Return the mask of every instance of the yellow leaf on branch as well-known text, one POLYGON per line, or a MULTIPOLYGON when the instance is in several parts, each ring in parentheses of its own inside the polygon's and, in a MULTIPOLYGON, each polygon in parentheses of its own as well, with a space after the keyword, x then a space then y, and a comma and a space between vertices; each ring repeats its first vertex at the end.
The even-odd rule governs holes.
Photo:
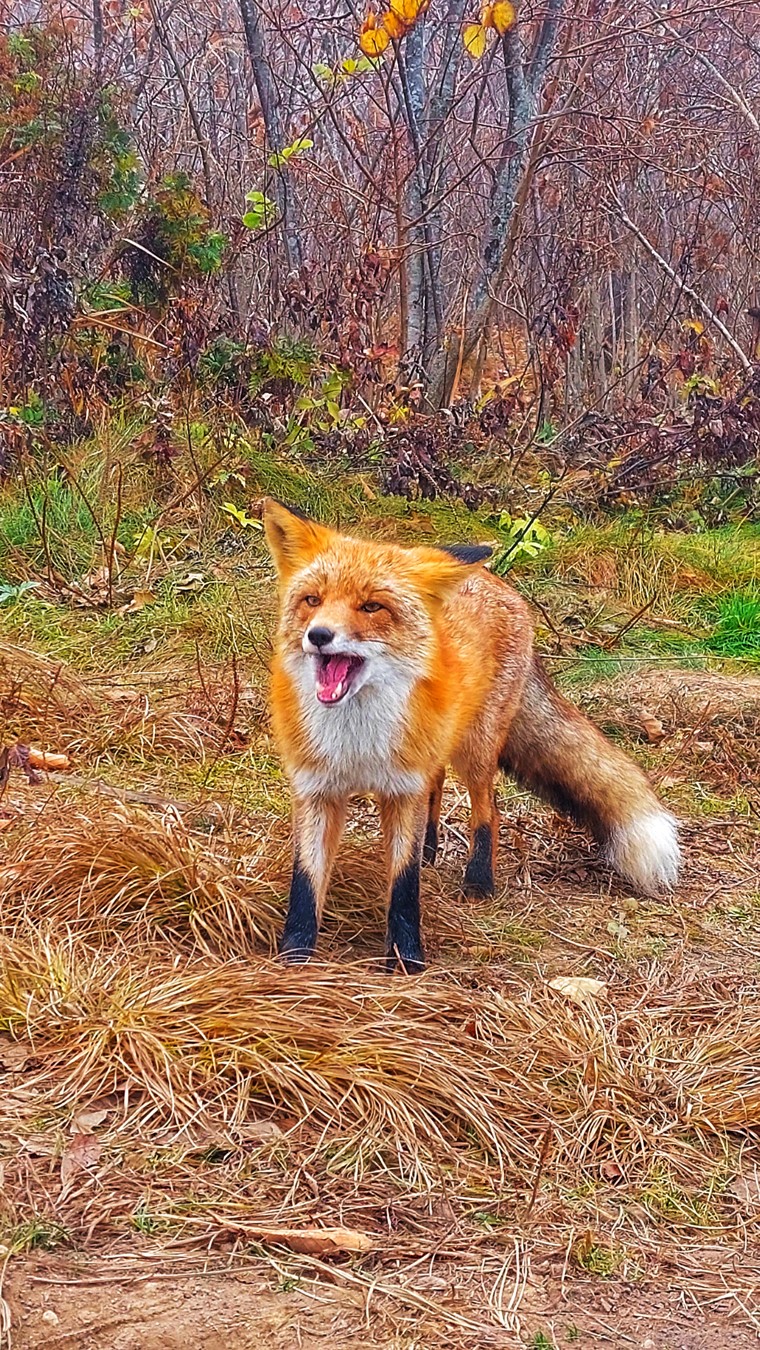
POLYGON ((389 7, 390 12, 406 27, 414 23, 417 18, 423 11, 426 6, 422 0, 390 0, 389 7))
POLYGON ((392 8, 382 16, 382 26, 392 40, 397 40, 404 36, 408 29, 408 25, 392 8))
POLYGON ((500 35, 504 35, 516 23, 516 10, 514 5, 507 0, 498 0, 490 7, 490 16, 492 25, 500 35))
POLYGON ((465 26, 463 33, 463 42, 468 55, 474 60, 479 60, 483 55, 486 49, 487 39, 487 31, 482 23, 473 23, 465 26))
POLYGON ((390 42, 390 36, 385 27, 378 23, 377 15, 371 10, 363 22, 358 39, 361 50, 368 57, 373 58, 381 55, 390 42))

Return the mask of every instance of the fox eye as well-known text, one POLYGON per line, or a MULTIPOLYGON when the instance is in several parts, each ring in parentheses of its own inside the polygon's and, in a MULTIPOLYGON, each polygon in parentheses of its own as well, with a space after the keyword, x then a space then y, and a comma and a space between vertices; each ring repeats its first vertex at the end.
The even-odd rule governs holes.
POLYGON ((305 602, 309 607, 314 608, 318 607, 321 603, 320 597, 313 595, 308 595, 303 598, 305 602))
POLYGON ((371 614, 376 613, 383 609, 383 605, 375 601, 368 601, 359 606, 360 611, 371 614))

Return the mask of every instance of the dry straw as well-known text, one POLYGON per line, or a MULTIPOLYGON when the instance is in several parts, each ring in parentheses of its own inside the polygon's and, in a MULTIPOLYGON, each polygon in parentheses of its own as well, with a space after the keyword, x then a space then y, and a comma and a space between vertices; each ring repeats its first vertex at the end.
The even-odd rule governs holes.
MULTIPOLYGON (((0 701, 3 711, 6 739, 45 740, 52 748, 96 755, 113 748, 139 755, 158 752, 182 758, 203 757, 207 750, 218 748, 225 732, 212 715, 189 710, 177 696, 177 671, 142 679, 140 689, 105 677, 79 675, 71 666, 0 639, 0 701)), ((185 681, 179 680, 180 688, 186 694, 185 681)))
POLYGON ((760 1017, 748 990, 685 990, 677 1002, 648 1008, 577 1008, 547 988, 510 999, 493 990, 475 992, 435 974, 414 980, 390 980, 353 967, 326 965, 291 971, 265 960, 222 962, 172 959, 165 947, 128 954, 123 947, 97 952, 69 937, 27 938, 4 938, 0 984, 0 1020, 13 1034, 30 1039, 41 1068, 40 1082, 61 1102, 99 1097, 126 1080, 179 1125, 224 1098, 230 1120, 278 1112, 299 1120, 332 1149, 333 1165, 362 1174, 373 1165, 391 1166, 411 1181, 433 1185, 441 1163, 486 1163, 521 1187, 532 1174, 548 1131, 552 1141, 546 1169, 567 1175, 595 1174, 612 1158, 621 1163, 628 1180, 645 1177, 658 1162, 682 1178, 700 1179, 714 1139, 728 1131, 753 1134, 760 1123, 760 1017))

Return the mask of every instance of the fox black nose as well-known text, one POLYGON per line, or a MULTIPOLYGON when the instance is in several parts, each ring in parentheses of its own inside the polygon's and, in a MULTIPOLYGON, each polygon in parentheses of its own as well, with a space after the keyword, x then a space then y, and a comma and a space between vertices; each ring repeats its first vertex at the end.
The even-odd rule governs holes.
POLYGON ((321 650, 321 649, 332 641, 335 635, 333 631, 326 627, 315 626, 309 629, 307 636, 311 644, 321 650))

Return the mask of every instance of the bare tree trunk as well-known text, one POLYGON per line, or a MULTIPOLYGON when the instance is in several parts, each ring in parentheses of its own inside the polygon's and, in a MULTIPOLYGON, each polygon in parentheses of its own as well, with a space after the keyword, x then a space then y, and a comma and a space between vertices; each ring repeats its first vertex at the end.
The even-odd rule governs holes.
POLYGON ((634 244, 626 276, 624 301, 623 356, 624 386, 626 402, 631 404, 635 398, 639 381, 639 344, 640 340, 639 305, 639 287, 636 251, 634 244))
POLYGON ((93 41, 95 52, 96 68, 100 70, 102 63, 102 58, 104 38, 104 28, 102 4, 102 0, 93 0, 93 41))
POLYGON ((436 406, 446 406, 455 372, 459 365, 459 346, 463 341, 465 360, 476 349, 490 322, 495 300, 503 285, 511 257, 511 223, 520 198, 520 187, 529 164, 537 114, 544 87, 546 71, 555 43, 561 14, 568 0, 548 0, 545 15, 530 60, 526 59, 519 26, 509 30, 502 39, 509 103, 509 119, 499 167, 491 194, 489 230, 483 247, 480 274, 473 290, 468 316, 461 337, 453 341, 449 350, 440 349, 431 371, 429 400, 436 406))
MULTIPOLYGON (((278 94, 271 77, 271 70, 268 62, 257 0, 238 0, 250 60, 259 100, 268 145, 272 151, 282 150, 283 146, 283 131, 278 94)), ((282 225, 282 236, 288 270, 299 269, 303 260, 299 234, 296 203, 286 175, 277 169, 273 189, 282 225)))
POLYGON ((206 195, 206 204, 210 208, 213 204, 214 181, 207 141, 201 124, 201 120, 184 71, 180 62, 156 0, 148 0, 149 6, 158 38, 170 62, 179 83, 194 131, 203 169, 206 195))
POLYGON ((407 207, 411 225, 405 231, 408 253, 408 348, 423 360, 431 343, 431 331, 438 338, 442 328, 440 301, 433 273, 433 234, 424 161, 425 157, 423 142, 425 115, 424 25, 418 24, 408 35, 403 53, 397 48, 398 71, 401 90, 400 102, 411 143, 412 166, 407 189, 407 207))

